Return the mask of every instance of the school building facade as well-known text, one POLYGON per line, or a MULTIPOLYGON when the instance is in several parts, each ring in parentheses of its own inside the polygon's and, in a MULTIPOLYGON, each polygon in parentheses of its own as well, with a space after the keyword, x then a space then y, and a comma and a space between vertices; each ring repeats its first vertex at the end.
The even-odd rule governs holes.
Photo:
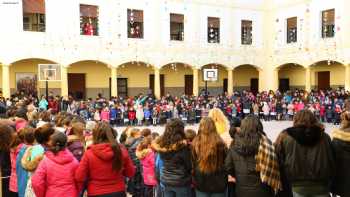
POLYGON ((104 97, 115 96, 131 96, 152 91, 158 98, 168 92, 174 95, 189 94, 197 95, 204 87, 203 68, 218 68, 218 81, 208 83, 208 90, 213 95, 225 92, 231 94, 235 90, 249 90, 256 91, 281 89, 286 90, 298 88, 307 90, 342 87, 350 91, 350 23, 350 1, 344 0, 329 1, 319 0, 154 0, 77 0, 0 0, 0 20, 3 25, 0 34, 0 86, 4 97, 8 97, 16 91, 34 91, 29 86, 33 87, 40 95, 45 93, 45 82, 38 80, 38 64, 60 64, 60 81, 49 83, 49 90, 64 97, 70 94, 77 98, 83 99, 96 96, 100 92, 104 97))

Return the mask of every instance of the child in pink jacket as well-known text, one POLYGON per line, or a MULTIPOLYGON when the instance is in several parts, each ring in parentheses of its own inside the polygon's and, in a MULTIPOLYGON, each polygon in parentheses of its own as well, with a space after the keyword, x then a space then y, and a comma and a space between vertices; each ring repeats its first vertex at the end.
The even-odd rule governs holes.
POLYGON ((100 117, 102 122, 103 121, 109 122, 110 120, 110 111, 108 107, 105 107, 101 112, 100 117))
POLYGON ((13 139, 11 145, 10 155, 11 165, 11 173, 9 185, 9 190, 15 193, 18 193, 17 181, 16 166, 16 158, 20 150, 24 144, 23 145, 22 141, 19 136, 18 133, 13 133, 13 139))
POLYGON ((64 197, 62 196, 77 197, 79 194, 79 190, 75 181, 74 177, 75 171, 79 164, 70 151, 66 149, 67 139, 66 135, 64 133, 56 131, 50 138, 49 144, 49 150, 45 153, 45 157, 40 163, 38 167, 32 177, 32 186, 36 197, 64 197))
POLYGON ((153 191, 153 189, 157 184, 155 173, 155 153, 151 147, 152 139, 151 135, 148 137, 144 138, 142 142, 138 145, 136 152, 136 155, 141 162, 143 171, 143 176, 145 191, 144 196, 154 196, 153 191))

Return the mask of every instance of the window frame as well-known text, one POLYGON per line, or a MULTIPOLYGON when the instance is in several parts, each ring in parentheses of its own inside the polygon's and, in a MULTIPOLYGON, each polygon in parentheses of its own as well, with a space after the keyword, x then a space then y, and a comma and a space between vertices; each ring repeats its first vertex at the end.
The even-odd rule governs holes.
POLYGON ((286 19, 287 26, 286 27, 286 40, 287 44, 291 44, 299 42, 298 41, 298 17, 296 16, 294 17, 290 17, 286 19), (294 22, 290 20, 295 20, 295 24, 295 26, 290 28, 289 26, 289 22, 294 22), (293 31, 294 30, 295 32, 293 37, 290 37, 290 33, 293 33, 289 31, 293 31))
POLYGON ((241 22, 241 45, 252 45, 253 43, 253 21, 251 20, 246 19, 242 19, 241 22), (244 34, 244 30, 247 29, 246 31, 246 36, 248 36, 245 40, 244 34), (249 30, 248 27, 243 23, 249 23, 250 25, 249 30), (247 34, 250 33, 249 37, 247 34))
POLYGON ((82 36, 100 36, 100 22, 99 9, 100 9, 99 5, 91 4, 89 4, 79 3, 79 12, 80 16, 79 17, 80 23, 79 27, 80 33, 78 33, 82 36), (80 13, 81 13, 81 6, 89 6, 96 7, 97 16, 95 17, 82 16, 80 13), (93 18, 92 24, 93 25, 93 31, 93 35, 87 35, 83 33, 84 25, 85 22, 81 20, 91 19, 89 18, 93 18), (97 24, 96 25, 95 27, 93 24, 97 24))
POLYGON ((331 8, 331 9, 322 10, 321 13, 321 38, 325 39, 330 38, 334 38, 335 36, 335 8, 331 8), (333 14, 332 23, 330 24, 325 20, 327 16, 326 16, 329 12, 333 12, 333 14))
POLYGON ((174 13, 169 13, 169 18, 170 16, 169 23, 170 28, 169 26, 170 32, 169 31, 170 41, 180 41, 180 42, 184 41, 185 37, 185 32, 184 28, 185 30, 184 18, 185 18, 184 14, 174 13), (182 17, 182 21, 181 23, 172 21, 172 15, 177 15, 182 17), (172 34, 172 24, 178 25, 180 30, 181 31, 176 33, 178 34, 172 34), (178 39, 173 39, 173 35, 178 36, 178 39))
POLYGON ((144 10, 135 9, 129 8, 127 8, 127 38, 130 39, 144 39, 145 33, 144 22, 145 24, 144 17, 144 10), (132 25, 130 22, 130 15, 129 13, 133 12, 134 14, 135 10, 137 12, 142 12, 142 22, 134 21, 132 25), (139 32, 141 32, 139 36, 135 35, 136 36, 132 36, 131 31, 131 25, 135 26, 132 28, 137 28, 138 25, 141 31, 139 32))
POLYGON ((208 16, 207 19, 207 43, 212 44, 220 44, 221 40, 220 30, 221 31, 220 25, 221 21, 219 17, 214 17, 208 16), (216 27, 212 24, 210 24, 210 20, 215 20, 211 23, 217 23, 218 25, 218 27, 216 27), (210 35, 212 33, 214 34, 214 37, 212 39, 210 35), (211 32, 209 31, 213 30, 213 32, 211 32))

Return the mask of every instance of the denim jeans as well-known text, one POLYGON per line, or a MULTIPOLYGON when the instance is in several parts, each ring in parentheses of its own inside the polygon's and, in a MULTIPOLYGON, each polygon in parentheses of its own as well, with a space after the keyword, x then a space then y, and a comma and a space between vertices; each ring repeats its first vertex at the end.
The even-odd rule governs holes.
POLYGON ((191 188, 189 187, 178 187, 164 186, 163 191, 164 189, 163 195, 164 193, 164 197, 191 197, 191 188))
POLYGON ((197 190, 196 191, 196 197, 224 197, 226 196, 225 192, 223 193, 213 193, 201 192, 197 190))
POLYGON ((293 197, 329 197, 330 195, 329 194, 315 195, 305 195, 299 194, 295 192, 293 192, 293 197))

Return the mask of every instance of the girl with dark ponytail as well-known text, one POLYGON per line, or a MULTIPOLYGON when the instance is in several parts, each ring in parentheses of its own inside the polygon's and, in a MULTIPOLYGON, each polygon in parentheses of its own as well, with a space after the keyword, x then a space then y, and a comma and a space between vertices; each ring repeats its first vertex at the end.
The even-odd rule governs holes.
POLYGON ((32 185, 34 192, 37 197, 49 197, 70 196, 75 197, 79 195, 79 190, 76 183, 74 178, 75 172, 78 166, 78 162, 72 154, 66 147, 67 143, 67 138, 65 134, 56 130, 50 137, 49 141, 47 144, 48 151, 45 152, 45 157, 40 163, 32 177, 32 185))
POLYGON ((75 179, 81 187, 87 180, 87 188, 88 196, 126 197, 124 180, 124 176, 131 177, 135 174, 135 168, 131 160, 125 147, 117 143, 116 139, 117 135, 116 131, 106 122, 99 122, 93 130, 93 145, 91 145, 85 153, 75 174, 75 179))

